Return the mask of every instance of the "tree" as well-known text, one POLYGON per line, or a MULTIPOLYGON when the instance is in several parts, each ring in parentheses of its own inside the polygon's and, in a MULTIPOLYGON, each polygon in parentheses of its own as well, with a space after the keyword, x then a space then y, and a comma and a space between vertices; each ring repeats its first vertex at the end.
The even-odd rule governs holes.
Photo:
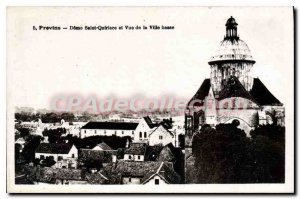
POLYGON ((199 133, 194 136, 193 143, 193 152, 196 160, 195 165, 198 169, 197 178, 200 183, 241 183, 245 181, 252 181, 248 179, 251 173, 249 163, 250 159, 247 152, 250 141, 246 136, 245 132, 237 128, 235 124, 220 124, 216 126, 216 129, 211 128, 210 126, 204 125, 199 133))
POLYGON ((251 151, 249 152, 253 154, 253 159, 254 165, 253 170, 253 174, 255 177, 255 182, 260 183, 284 183, 285 179, 285 128, 280 126, 272 125, 263 125, 265 126, 260 126, 251 132, 252 140, 251 151))
POLYGON ((194 135, 192 151, 195 158, 195 166, 197 170, 196 177, 198 183, 280 183, 284 182, 284 175, 285 171, 284 167, 285 141, 284 128, 276 126, 259 126, 251 132, 252 137, 248 138, 243 130, 239 129, 237 121, 230 124, 218 124, 215 129, 211 128, 209 125, 205 125, 201 128, 200 132, 194 135))
POLYGON ((30 131, 29 128, 18 128, 19 133, 20 131, 20 136, 23 138, 25 138, 30 135, 30 131))
POLYGON ((31 135, 33 136, 29 136, 25 145, 24 144, 24 149, 22 150, 22 154, 24 158, 26 161, 27 162, 32 162, 35 158, 35 151, 36 149, 39 145, 42 139, 42 137, 40 136, 35 136, 31 135))
POLYGON ((46 158, 46 159, 42 161, 42 164, 47 167, 49 167, 53 166, 56 162, 53 157, 54 156, 49 156, 47 157, 46 158))

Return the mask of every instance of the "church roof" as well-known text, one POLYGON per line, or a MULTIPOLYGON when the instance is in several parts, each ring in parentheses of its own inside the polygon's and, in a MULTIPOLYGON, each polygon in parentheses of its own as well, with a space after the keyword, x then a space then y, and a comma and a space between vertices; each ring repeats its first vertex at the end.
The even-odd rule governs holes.
MULTIPOLYGON (((192 101, 195 100, 199 100, 204 101, 205 97, 208 96, 209 90, 211 86, 210 79, 205 79, 200 87, 197 91, 196 93, 188 103, 188 107, 192 101)), ((193 105, 198 106, 199 106, 203 104, 196 103, 193 105)))
POLYGON ((227 98, 236 97, 240 97, 251 100, 252 101, 256 103, 257 103, 255 99, 253 97, 244 87, 240 82, 235 76, 234 76, 225 81, 224 82, 224 88, 220 91, 219 95, 218 100, 221 100, 227 98))
POLYGON ((251 90, 250 89, 250 93, 254 98, 260 105, 277 105, 282 106, 282 103, 269 91, 266 87, 258 78, 254 78, 253 82, 253 86, 251 90))
MULTIPOLYGON (((220 92, 218 97, 217 100, 220 100, 233 97, 240 97, 248 99, 252 101, 261 106, 268 105, 275 105, 282 106, 282 104, 266 87, 258 78, 254 78, 253 81, 253 86, 250 92, 246 90, 239 80, 235 77, 233 76, 226 82, 224 82, 224 87, 220 92)), ((193 97, 188 103, 188 107, 193 100, 204 100, 208 96, 209 90, 211 86, 210 81, 210 79, 205 79, 204 81, 193 97)), ((195 103, 194 106, 201 106, 204 104, 195 103)))

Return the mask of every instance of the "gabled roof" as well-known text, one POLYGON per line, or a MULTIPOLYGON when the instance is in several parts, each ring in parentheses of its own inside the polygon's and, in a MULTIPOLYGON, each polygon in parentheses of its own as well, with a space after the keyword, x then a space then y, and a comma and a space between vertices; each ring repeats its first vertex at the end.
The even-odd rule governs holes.
POLYGON ((125 149, 124 152, 124 154, 139 155, 145 155, 146 149, 146 144, 144 143, 131 143, 130 147, 125 149))
POLYGON ((127 130, 135 130, 138 124, 138 123, 120 122, 88 122, 87 124, 82 127, 82 129, 108 129, 127 130))
POLYGON ((251 94, 260 105, 277 105, 282 106, 282 103, 269 91, 266 87, 258 78, 254 78, 253 82, 253 86, 251 90, 250 91, 251 94))
POLYGON ((86 175, 85 175, 87 180, 89 184, 106 184, 108 182, 108 178, 99 172, 95 173, 86 173, 86 175))
POLYGON ((161 163, 162 162, 150 161, 140 162, 128 161, 124 161, 120 160, 115 163, 111 163, 107 164, 104 168, 101 169, 101 173, 109 178, 109 184, 121 184, 122 180, 122 176, 134 177, 143 178, 148 174, 151 173, 155 173, 158 169, 161 163))
POLYGON ((86 181, 85 175, 84 174, 82 170, 78 169, 55 168, 47 167, 42 168, 36 167, 27 167, 25 168, 27 176, 28 175, 32 177, 31 178, 35 181, 47 183, 52 184, 54 184, 56 179, 68 180, 85 181, 86 181))
POLYGON ((41 153, 58 154, 68 154, 70 151, 73 145, 72 144, 62 143, 40 143, 40 144, 37 148, 35 152, 37 153, 41 153))
POLYGON ((150 117, 148 116, 142 118, 146 121, 147 124, 151 129, 158 126, 160 124, 156 123, 153 123, 150 117))
POLYGON ((145 157, 145 161, 156 161, 157 159, 157 158, 164 147, 165 146, 159 145, 155 145, 153 146, 147 146, 146 149, 145 157))
POLYGON ((176 184, 180 183, 180 177, 174 170, 170 164, 163 162, 160 165, 160 166, 155 172, 149 173, 141 180, 141 183, 144 184, 146 183, 155 176, 157 175, 163 179, 166 183, 171 184, 176 184))
POLYGON ((161 151, 158 157, 158 161, 171 162, 177 161, 176 160, 176 159, 182 156, 182 152, 180 148, 176 148, 172 143, 168 143, 170 144, 165 145, 161 151))
POLYGON ((248 99, 256 103, 257 103, 255 99, 252 96, 244 87, 238 79, 237 77, 233 76, 226 80, 228 81, 224 80, 224 87, 219 93, 218 101, 219 100, 220 100, 233 97, 240 97, 248 99))
MULTIPOLYGON (((196 93, 188 103, 188 107, 192 101, 195 100, 199 100, 204 101, 205 97, 208 96, 209 90, 211 86, 210 79, 205 79, 200 87, 197 91, 196 93)), ((200 106, 204 103, 201 104, 197 102, 197 103, 194 104, 194 106, 200 106)))
POLYGON ((163 127, 163 129, 164 129, 170 134, 173 136, 175 135, 169 130, 167 125, 163 122, 161 122, 158 127, 157 127, 152 131, 150 132, 149 136, 155 132, 159 127, 163 127))
POLYGON ((85 161, 94 160, 95 160, 99 161, 103 163, 107 163, 112 162, 112 155, 117 155, 117 151, 116 150, 106 151, 97 150, 85 149, 81 149, 79 150, 78 159, 83 162, 85 161))
POLYGON ((99 147, 103 150, 105 151, 114 150, 104 142, 101 143, 96 145, 93 149, 98 146, 99 147))

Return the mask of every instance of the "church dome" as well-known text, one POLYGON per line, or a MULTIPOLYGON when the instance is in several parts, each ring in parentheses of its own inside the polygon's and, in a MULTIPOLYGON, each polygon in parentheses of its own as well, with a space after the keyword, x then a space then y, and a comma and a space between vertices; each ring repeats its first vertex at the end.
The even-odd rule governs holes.
POLYGON ((211 58, 209 62, 210 63, 218 62, 223 61, 234 61, 238 60, 242 61, 255 62, 251 54, 250 50, 248 46, 243 40, 237 39, 232 39, 234 40, 228 39, 223 39, 225 40, 221 41, 218 49, 215 53, 211 58))
POLYGON ((220 62, 239 61, 255 63, 248 46, 243 40, 239 39, 239 37, 237 33, 237 25, 238 25, 233 17, 230 17, 227 21, 225 27, 226 25, 226 34, 223 41, 220 42, 218 49, 215 53, 211 58, 208 64, 212 64, 220 62))

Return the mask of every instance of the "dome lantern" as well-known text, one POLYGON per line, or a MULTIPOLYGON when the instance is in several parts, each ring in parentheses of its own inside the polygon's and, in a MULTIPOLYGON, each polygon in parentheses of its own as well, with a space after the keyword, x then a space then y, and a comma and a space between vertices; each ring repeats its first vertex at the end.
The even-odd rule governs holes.
POLYGON ((233 17, 231 16, 227 21, 225 27, 226 25, 226 34, 225 39, 238 39, 237 31, 237 27, 238 25, 233 17))

